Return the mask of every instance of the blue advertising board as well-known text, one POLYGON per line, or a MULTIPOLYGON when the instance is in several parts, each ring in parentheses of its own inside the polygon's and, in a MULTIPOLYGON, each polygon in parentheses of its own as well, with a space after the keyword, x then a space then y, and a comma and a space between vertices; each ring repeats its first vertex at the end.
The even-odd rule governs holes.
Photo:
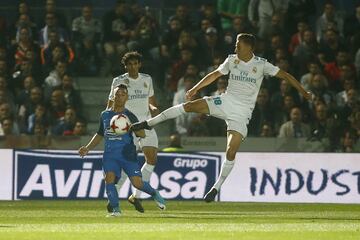
MULTIPOLYGON (((106 197, 103 179, 102 164, 102 155, 99 151, 91 154, 81 159, 75 151, 20 151, 14 150, 14 199, 94 199, 106 197)), ((152 186, 158 189, 163 197, 167 199, 201 199, 214 183, 218 175, 221 161, 221 156, 216 154, 182 153, 158 153, 158 163, 156 166, 150 182, 152 186)), ((131 191, 130 185, 123 185, 125 189, 121 189, 121 197, 127 197, 131 191)), ((144 161, 144 156, 139 153, 139 161, 141 165, 144 161)))

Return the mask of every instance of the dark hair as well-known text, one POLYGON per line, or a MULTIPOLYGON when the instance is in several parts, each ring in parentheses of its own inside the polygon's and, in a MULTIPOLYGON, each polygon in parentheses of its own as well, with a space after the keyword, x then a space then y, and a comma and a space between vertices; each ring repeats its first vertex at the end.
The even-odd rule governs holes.
POLYGON ((239 33, 238 35, 238 39, 239 41, 243 41, 245 43, 249 45, 254 49, 256 43, 256 39, 254 35, 247 33, 239 33))
POLYGON ((121 61, 123 65, 126 65, 129 61, 135 59, 133 60, 138 60, 140 63, 142 59, 142 55, 139 53, 135 51, 131 51, 133 52, 128 52, 122 57, 122 61, 121 61))
POLYGON ((128 89, 126 85, 124 84, 120 84, 118 85, 113 89, 118 88, 120 88, 126 90, 127 93, 128 91, 128 89))

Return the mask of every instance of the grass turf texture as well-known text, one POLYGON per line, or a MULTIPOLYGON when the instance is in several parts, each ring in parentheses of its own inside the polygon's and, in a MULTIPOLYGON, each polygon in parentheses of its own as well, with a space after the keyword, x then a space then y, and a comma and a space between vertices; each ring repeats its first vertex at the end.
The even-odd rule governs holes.
POLYGON ((0 201, 0 240, 21 239, 74 239, 78 240, 101 239, 184 239, 188 240, 195 239, 240 239, 253 240, 257 239, 286 240, 299 239, 303 240, 360 239, 360 205, 318 204, 291 204, 275 203, 271 204, 257 203, 213 203, 209 204, 199 201, 168 201, 168 211, 160 212, 153 201, 144 201, 145 214, 138 213, 124 200, 120 203, 124 214, 118 218, 106 218, 106 201, 67 201, 0 201))

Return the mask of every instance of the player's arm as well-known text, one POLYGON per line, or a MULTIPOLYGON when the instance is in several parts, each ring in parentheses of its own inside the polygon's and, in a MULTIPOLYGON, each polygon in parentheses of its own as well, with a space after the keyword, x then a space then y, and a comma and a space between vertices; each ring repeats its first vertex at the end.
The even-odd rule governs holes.
POLYGON ((159 109, 157 107, 156 99, 154 95, 150 97, 149 98, 149 109, 152 117, 153 117, 159 114, 159 109))
POLYGON ((208 74, 202 79, 192 88, 188 91, 187 90, 186 96, 187 100, 191 100, 192 97, 196 95, 199 90, 210 84, 216 80, 218 78, 223 75, 220 71, 216 70, 214 71, 213 71, 208 74))
POLYGON ((99 124, 99 128, 97 132, 88 143, 88 144, 79 148, 78 152, 81 157, 83 157, 91 150, 95 147, 102 141, 104 134, 104 127, 102 121, 102 117, 100 117, 99 124))
POLYGON ((91 150, 95 147, 102 141, 103 137, 97 133, 92 137, 92 138, 87 145, 80 147, 80 150, 79 148, 78 152, 81 157, 83 157, 91 150))
POLYGON ((275 76, 281 79, 283 79, 287 81, 288 82, 302 94, 304 98, 308 100, 312 100, 312 95, 311 93, 306 91, 298 81, 290 74, 280 69, 276 75, 275 76))

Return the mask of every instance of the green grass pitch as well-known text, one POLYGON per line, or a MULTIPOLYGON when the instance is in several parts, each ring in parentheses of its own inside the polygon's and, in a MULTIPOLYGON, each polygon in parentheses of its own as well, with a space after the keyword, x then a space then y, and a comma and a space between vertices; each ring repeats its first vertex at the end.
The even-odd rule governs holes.
POLYGON ((168 201, 168 210, 161 212, 157 209, 153 201, 144 201, 144 206, 147 211, 143 214, 137 213, 124 199, 121 203, 123 215, 118 218, 107 218, 105 209, 106 201, 66 201, 0 201, 0 240, 16 240, 29 239, 34 240, 74 239, 78 240, 101 239, 130 239, 134 240, 141 239, 184 239, 188 240, 197 239, 244 239, 253 240, 257 239, 286 240, 303 240, 360 239, 360 205, 320 204, 246 203, 216 203, 207 204, 201 201, 168 201))

